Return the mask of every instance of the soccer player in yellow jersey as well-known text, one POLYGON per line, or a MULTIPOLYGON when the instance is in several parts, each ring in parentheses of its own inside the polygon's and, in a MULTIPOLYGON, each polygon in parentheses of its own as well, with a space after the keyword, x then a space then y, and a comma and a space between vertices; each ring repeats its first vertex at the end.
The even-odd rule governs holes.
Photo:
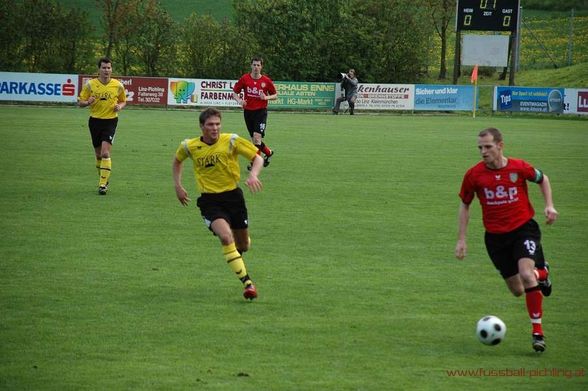
POLYGON ((88 124, 90 131, 96 159, 96 165, 99 175, 99 186, 98 191, 100 195, 105 195, 108 189, 109 180, 111 171, 111 150, 118 122, 118 114, 126 105, 126 94, 123 84, 118 80, 111 78, 112 70, 112 63, 110 59, 104 57, 99 59, 98 66, 99 73, 98 77, 90 80, 84 85, 78 99, 79 107, 90 107, 90 116, 88 124))
POLYGON ((242 257, 243 253, 249 249, 250 243, 248 228, 248 214, 242 190, 238 185, 240 180, 240 169, 238 155, 242 156, 253 164, 245 183, 253 193, 261 191, 262 184, 258 177, 264 162, 262 157, 257 154, 257 148, 250 141, 233 134, 221 134, 221 112, 214 108, 207 108, 199 115, 199 122, 202 133, 201 137, 184 140, 177 149, 173 163, 173 176, 177 198, 183 206, 187 206, 190 200, 187 192, 182 185, 182 169, 184 160, 191 158, 196 181, 201 195, 196 201, 206 225, 221 241, 224 257, 232 271, 236 273, 244 286, 243 296, 251 301, 257 297, 256 288, 248 274, 242 257))

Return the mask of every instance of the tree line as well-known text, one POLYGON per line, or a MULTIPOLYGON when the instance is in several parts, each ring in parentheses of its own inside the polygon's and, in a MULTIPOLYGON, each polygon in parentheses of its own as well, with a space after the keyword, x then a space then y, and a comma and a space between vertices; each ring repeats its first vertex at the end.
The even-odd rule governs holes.
POLYGON ((363 81, 391 82, 416 80, 424 70, 432 27, 427 9, 420 0, 234 0, 235 19, 221 21, 195 12, 181 22, 175 21, 157 0, 96 0, 96 6, 102 10, 101 24, 103 32, 96 32, 87 12, 75 7, 67 7, 54 0, 0 0, 0 69, 4 71, 61 73, 94 73, 96 59, 104 55, 112 58, 117 73, 127 75, 193 77, 233 79, 248 69, 249 58, 259 54, 265 59, 265 68, 275 80, 294 80, 317 81, 333 80, 336 74, 352 67, 357 69, 363 81))
POLYGON ((142 76, 165 76, 233 79, 248 70, 248 61, 254 54, 264 57, 266 71, 276 80, 326 81, 335 79, 337 73, 355 68, 363 82, 417 82, 427 69, 433 36, 437 34, 441 42, 439 58, 439 78, 446 78, 446 58, 448 34, 455 12, 455 0, 233 0, 234 20, 217 20, 208 15, 199 15, 197 10, 181 22, 175 21, 157 0, 96 0, 96 5, 102 12, 101 31, 95 31, 87 12, 75 7, 67 7, 55 0, 0 0, 0 71, 64 73, 94 73, 96 58, 110 56, 118 74, 142 76))

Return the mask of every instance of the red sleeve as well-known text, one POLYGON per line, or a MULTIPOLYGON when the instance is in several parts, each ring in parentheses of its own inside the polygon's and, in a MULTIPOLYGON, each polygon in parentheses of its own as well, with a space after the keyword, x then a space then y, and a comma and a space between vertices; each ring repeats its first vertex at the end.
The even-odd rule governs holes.
POLYGON ((525 161, 522 161, 522 167, 521 171, 524 179, 528 181, 535 182, 537 181, 537 170, 531 165, 525 161))
POLYGON ((268 79, 268 86, 267 91, 268 89, 269 95, 277 94, 275 93, 277 92, 275 86, 273 82, 269 77, 268 79))
POLYGON ((461 187, 460 191, 459 196, 464 204, 469 205, 473 201, 475 194, 475 188, 473 183, 471 170, 468 170, 464 176, 461 187))
POLYGON ((243 90, 244 86, 243 81, 243 77, 241 77, 235 84, 233 87, 233 92, 237 93, 238 94, 243 90))

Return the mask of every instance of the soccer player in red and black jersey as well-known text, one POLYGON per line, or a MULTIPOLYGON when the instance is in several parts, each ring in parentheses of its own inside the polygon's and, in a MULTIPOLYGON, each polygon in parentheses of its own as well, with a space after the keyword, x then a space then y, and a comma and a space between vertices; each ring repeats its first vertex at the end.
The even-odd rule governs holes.
POLYGON ((485 228, 485 244, 491 260, 504 279, 511 292, 517 297, 525 294, 527 310, 532 324, 532 345, 535 351, 541 352, 545 350, 545 341, 541 323, 543 297, 551 294, 551 282, 549 278, 549 267, 545 261, 541 241, 541 234, 539 226, 533 218, 534 211, 528 196, 527 181, 537 183, 545 201, 544 212, 547 224, 551 224, 558 218, 558 213, 554 207, 550 182, 548 177, 539 170, 523 160, 505 157, 503 153, 504 144, 501 132, 494 128, 486 128, 478 134, 478 147, 483 160, 468 170, 464 177, 459 195, 462 201, 459 210, 459 231, 455 254, 458 259, 463 259, 467 253, 466 236, 470 213, 468 208, 476 195, 481 203, 483 223, 485 228))
POLYGON ((263 66, 263 59, 260 57, 253 57, 251 61, 251 72, 243 75, 233 87, 234 97, 238 104, 243 107, 245 122, 253 143, 264 156, 264 167, 268 166, 271 158, 274 153, 263 141, 265 134, 267 119, 267 108, 269 100, 274 100, 278 97, 273 81, 267 76, 261 73, 263 66), (240 95, 243 91, 243 96, 240 95))

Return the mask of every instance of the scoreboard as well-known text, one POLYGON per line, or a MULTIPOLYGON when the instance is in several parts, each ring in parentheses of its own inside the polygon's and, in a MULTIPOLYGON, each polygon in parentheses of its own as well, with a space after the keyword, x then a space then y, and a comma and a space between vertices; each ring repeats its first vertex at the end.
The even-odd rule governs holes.
POLYGON ((515 32, 517 27, 517 22, 520 0, 457 0, 457 10, 456 31, 470 30, 489 31, 508 31, 515 32))

